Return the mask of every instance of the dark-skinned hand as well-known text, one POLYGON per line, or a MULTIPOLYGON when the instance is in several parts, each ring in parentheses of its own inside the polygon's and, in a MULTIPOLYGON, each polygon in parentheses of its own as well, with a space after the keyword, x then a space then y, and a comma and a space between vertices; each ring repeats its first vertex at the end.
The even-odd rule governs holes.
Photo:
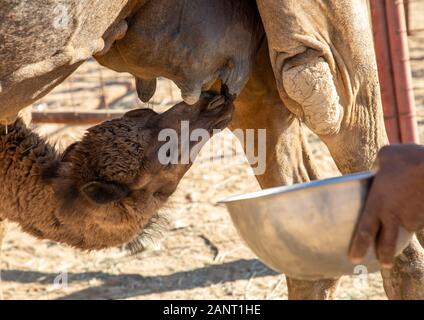
POLYGON ((383 268, 391 268, 394 257, 399 230, 400 226, 411 232, 416 232, 424 229, 424 146, 416 145, 392 145, 381 148, 376 163, 377 171, 365 204, 364 210, 352 239, 349 254, 351 261, 356 264, 360 263, 371 245, 376 245, 376 254, 383 268))

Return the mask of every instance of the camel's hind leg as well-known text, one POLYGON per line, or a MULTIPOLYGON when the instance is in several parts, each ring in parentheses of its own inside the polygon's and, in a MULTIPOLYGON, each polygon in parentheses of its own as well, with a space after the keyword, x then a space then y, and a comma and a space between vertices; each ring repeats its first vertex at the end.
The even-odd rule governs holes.
POLYGON ((384 287, 387 295, 390 299, 401 300, 424 300, 424 252, 422 246, 415 237, 408 246, 396 259, 392 269, 382 270, 382 274, 384 281, 384 287))
MULTIPOLYGON (((355 172, 369 170, 379 149, 387 143, 384 128, 383 116, 381 110, 373 109, 357 110, 351 110, 351 120, 348 125, 342 124, 340 130, 337 134, 330 136, 321 136, 321 138, 327 145, 340 171, 345 174, 355 172), (360 112, 360 115, 353 115, 354 112, 360 112)), ((424 299, 424 250, 415 237, 406 249, 395 260, 394 267, 390 270, 382 270, 385 291, 390 299, 424 299)))
MULTIPOLYGON (((338 167, 343 174, 370 169, 381 146, 387 143, 378 80, 378 74, 373 45, 371 28, 367 27, 368 14, 365 1, 313 1, 303 0, 291 1, 277 0, 273 1, 257 0, 258 6, 270 46, 270 54, 278 90, 285 105, 305 122, 327 145, 338 167), (308 11, 300 10, 309 7, 308 11)), ((424 274, 422 250, 418 245, 412 243, 397 260, 393 269, 382 273, 389 298, 422 298, 424 294, 424 274)))
MULTIPOLYGON (((276 89, 274 76, 270 64, 267 48, 264 46, 258 56, 258 65, 245 89, 236 101, 236 109, 234 119, 232 123, 232 129, 266 129, 266 165, 264 173, 256 171, 258 180, 262 188, 271 187, 309 181, 317 178, 317 172, 311 159, 311 155, 308 149, 306 139, 298 119, 283 105, 276 89)), ((325 279, 318 281, 305 281, 287 278, 289 299, 326 299, 333 298, 338 284, 338 279, 325 279)), ((255 155, 259 154, 256 149, 255 155)))

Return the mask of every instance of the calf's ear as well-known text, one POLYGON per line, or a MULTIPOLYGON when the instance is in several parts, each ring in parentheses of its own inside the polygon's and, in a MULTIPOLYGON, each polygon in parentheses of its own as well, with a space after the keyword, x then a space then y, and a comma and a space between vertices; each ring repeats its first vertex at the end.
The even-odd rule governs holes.
POLYGON ((93 181, 86 184, 80 189, 82 194, 90 201, 96 204, 105 204, 118 201, 125 197, 129 194, 129 190, 126 186, 119 184, 111 182, 105 182, 93 181))

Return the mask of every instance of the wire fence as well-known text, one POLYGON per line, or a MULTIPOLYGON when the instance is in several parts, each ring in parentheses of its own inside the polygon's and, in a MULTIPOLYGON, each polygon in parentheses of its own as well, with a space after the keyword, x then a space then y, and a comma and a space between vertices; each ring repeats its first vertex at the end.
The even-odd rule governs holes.
POLYGON ((163 111, 180 99, 180 95, 177 87, 170 81, 162 78, 158 79, 158 86, 155 94, 149 103, 142 103, 139 99, 136 93, 134 77, 126 73, 118 73, 103 67, 98 64, 95 60, 91 59, 81 66, 78 70, 46 96, 33 105, 33 123, 90 124, 97 123, 120 115, 131 109, 139 107, 146 107, 154 109, 157 111, 163 111))

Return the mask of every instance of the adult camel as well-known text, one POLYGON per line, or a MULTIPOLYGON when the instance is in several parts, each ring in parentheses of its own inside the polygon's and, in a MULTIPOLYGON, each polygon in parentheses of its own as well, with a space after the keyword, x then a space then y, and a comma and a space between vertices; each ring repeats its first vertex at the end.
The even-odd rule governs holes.
MULTIPOLYGON (((387 141, 384 126, 375 59, 365 0, 357 1, 342 0, 338 1, 298 0, 217 1, 195 0, 168 1, 124 0, 92 1, 68 0, 60 7, 47 0, 36 3, 29 1, 7 1, 0 13, 1 32, 3 45, 0 50, 0 115, 3 124, 13 122, 20 110, 43 96, 75 70, 92 55, 102 64, 118 71, 130 72, 136 77, 139 96, 147 101, 154 90, 156 77, 165 76, 175 82, 181 89, 183 99, 190 104, 195 103, 203 90, 211 86, 218 79, 227 84, 231 92, 239 94, 232 128, 267 128, 267 164, 265 173, 257 177, 262 188, 311 180, 319 177, 319 171, 315 166, 307 145, 300 123, 304 123, 324 141, 341 172, 346 173, 370 169, 378 151, 387 141)), ((382 272, 386 292, 390 298, 424 298, 423 281, 424 258, 420 246, 415 238, 397 259, 394 268, 382 272)), ((304 281, 288 278, 289 299, 320 299, 333 297, 339 280, 304 281)))

